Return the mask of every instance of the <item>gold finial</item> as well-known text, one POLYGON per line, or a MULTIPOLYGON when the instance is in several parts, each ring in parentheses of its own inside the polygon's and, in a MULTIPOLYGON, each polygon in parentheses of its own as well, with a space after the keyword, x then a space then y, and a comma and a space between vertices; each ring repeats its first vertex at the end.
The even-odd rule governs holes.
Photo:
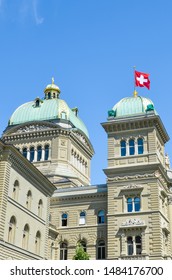
POLYGON ((54 84, 54 77, 52 77, 52 84, 54 84))
POLYGON ((135 89, 133 93, 134 97, 137 97, 138 95, 138 93, 135 89))

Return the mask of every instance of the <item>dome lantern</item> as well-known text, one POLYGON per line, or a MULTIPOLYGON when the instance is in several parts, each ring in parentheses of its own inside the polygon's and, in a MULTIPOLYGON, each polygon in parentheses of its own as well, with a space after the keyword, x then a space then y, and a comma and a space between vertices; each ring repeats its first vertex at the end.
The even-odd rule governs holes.
POLYGON ((58 86, 56 84, 55 86, 54 79, 52 76, 52 83, 47 85, 44 91, 45 95, 45 99, 48 99, 59 98, 60 90, 58 86))

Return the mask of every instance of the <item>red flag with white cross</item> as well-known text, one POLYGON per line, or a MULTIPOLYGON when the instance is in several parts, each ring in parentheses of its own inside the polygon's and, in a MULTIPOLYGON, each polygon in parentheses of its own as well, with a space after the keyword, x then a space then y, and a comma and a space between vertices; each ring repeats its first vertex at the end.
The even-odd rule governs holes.
POLYGON ((149 89, 150 89, 150 85, 149 74, 136 71, 135 72, 135 86, 144 87, 148 88, 149 89))

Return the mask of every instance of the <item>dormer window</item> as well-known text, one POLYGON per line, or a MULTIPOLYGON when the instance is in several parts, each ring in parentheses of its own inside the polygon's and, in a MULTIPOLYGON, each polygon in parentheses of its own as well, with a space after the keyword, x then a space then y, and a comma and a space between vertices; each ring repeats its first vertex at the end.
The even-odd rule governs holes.
POLYGON ((39 99, 37 99, 35 103, 36 107, 39 107, 40 103, 39 99))
POLYGON ((67 116, 65 112, 62 112, 61 115, 61 119, 67 119, 67 116))
POLYGON ((38 106, 39 108, 41 104, 40 103, 42 102, 40 98, 38 96, 35 100, 35 105, 36 109, 38 106))

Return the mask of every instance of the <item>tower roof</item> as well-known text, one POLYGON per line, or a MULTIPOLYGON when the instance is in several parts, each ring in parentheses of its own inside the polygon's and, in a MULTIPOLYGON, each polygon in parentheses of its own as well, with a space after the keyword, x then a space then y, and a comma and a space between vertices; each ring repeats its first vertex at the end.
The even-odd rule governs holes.
POLYGON ((82 120, 78 116, 78 112, 77 108, 71 109, 69 107, 65 101, 59 98, 60 91, 59 87, 54 84, 54 79, 52 79, 52 84, 47 85, 44 91, 45 95, 45 99, 41 99, 38 97, 34 100, 26 103, 17 108, 11 116, 9 121, 8 126, 12 126, 36 121, 54 121, 52 122, 60 121, 62 128, 64 122, 64 127, 66 127, 65 122, 71 122, 72 128, 76 128, 80 130, 89 138, 88 130, 82 120))
MULTIPOLYGON (((154 111, 154 105, 152 101, 148 98, 143 97, 139 96, 131 96, 133 97, 128 97, 121 99, 118 103, 114 105, 111 112, 113 111, 114 112, 113 115, 115 117, 125 117, 139 114, 143 114, 147 112, 148 111, 154 111)), ((156 111, 155 113, 157 114, 156 111)))

